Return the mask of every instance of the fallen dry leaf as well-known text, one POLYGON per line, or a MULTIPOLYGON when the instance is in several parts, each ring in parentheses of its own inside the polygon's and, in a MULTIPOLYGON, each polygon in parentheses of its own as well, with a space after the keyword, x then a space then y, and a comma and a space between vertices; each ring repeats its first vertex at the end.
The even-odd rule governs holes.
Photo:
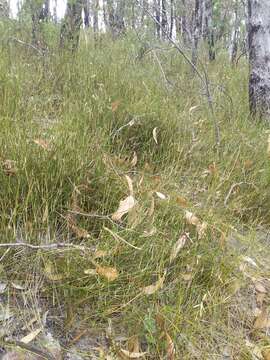
POLYGON ((167 360, 174 360, 175 358, 175 346, 173 341, 170 336, 167 332, 165 332, 165 336, 167 345, 167 360))
POLYGON ((129 191, 131 196, 135 195, 134 194, 132 179, 127 175, 125 175, 126 180, 128 184, 129 191))
POLYGON ((159 280, 155 283, 151 285, 147 286, 143 288, 142 287, 142 292, 147 295, 151 295, 153 294, 162 288, 163 286, 166 274, 164 273, 165 274, 161 277, 159 277, 159 280))
POLYGON ((191 273, 185 273, 187 274, 182 274, 181 277, 182 277, 184 281, 191 281, 193 278, 193 274, 191 273))
POLYGON ((148 353, 146 352, 132 352, 122 349, 120 349, 120 354, 121 352, 123 356, 124 355, 127 359, 138 359, 146 355, 148 353))
POLYGON ((268 313, 266 309, 263 309, 259 315, 256 319, 254 325, 254 329, 260 329, 269 328, 270 326, 270 318, 268 313))
POLYGON ((201 239, 205 236, 208 225, 206 222, 201 222, 194 214, 189 211, 186 211, 185 214, 185 219, 188 224, 191 225, 195 226, 198 234, 198 238, 201 239))
POLYGON ((172 263, 176 258, 180 251, 184 246, 186 243, 187 239, 188 239, 186 234, 182 234, 178 240, 174 245, 171 252, 170 257, 170 263, 172 263))
POLYGON ((119 206, 117 210, 112 216, 112 220, 116 221, 120 221, 125 214, 126 214, 135 206, 136 202, 133 196, 131 195, 130 195, 125 199, 120 201, 120 202, 119 206))
POLYGON ((138 159, 136 152, 134 151, 132 160, 131 161, 131 165, 132 167, 136 166, 138 159))
POLYGON ((157 128, 156 126, 153 130, 153 137, 156 144, 158 144, 157 135, 157 128))
POLYGON ((192 213, 190 211, 186 211, 185 214, 185 220, 186 220, 188 224, 192 225, 197 226, 201 224, 199 219, 192 213))
POLYGON ((130 338, 129 337, 128 344, 128 351, 132 353, 140 353, 140 346, 139 339, 137 335, 135 335, 130 338))
POLYGON ((144 231, 142 237, 150 237, 154 235, 154 233, 155 235, 157 231, 156 227, 154 227, 148 231, 144 231))
POLYGON ((168 197, 164 194, 160 192, 157 192, 156 190, 155 194, 158 195, 156 196, 162 200, 166 200, 167 198, 168 197))
POLYGON ((85 271, 84 269, 84 274, 87 275, 97 275, 97 273, 96 269, 86 269, 85 271))
POLYGON ((263 359, 266 360, 270 360, 270 348, 267 348, 262 350, 263 359))
POLYGON ((198 234, 198 238, 201 239, 205 236, 208 226, 209 225, 205 222, 202 223, 197 225, 196 227, 198 234))
POLYGON ((262 293, 266 294, 267 292, 267 291, 264 285, 259 281, 255 281, 254 284, 255 289, 258 293, 262 293))
POLYGON ((178 196, 177 196, 176 200, 177 204, 184 208, 186 208, 188 206, 188 202, 184 197, 178 196))
POLYGON ((20 343, 21 342, 25 344, 28 344, 36 338, 42 330, 42 328, 39 328, 31 332, 27 335, 24 337, 20 339, 20 343))
POLYGON ((112 101, 111 108, 112 112, 116 112, 121 102, 119 101, 121 100, 117 100, 113 102, 112 101))
POLYGON ((117 279, 119 275, 117 269, 110 267, 105 267, 97 266, 96 270, 97 274, 104 277, 110 282, 111 282, 117 279))
POLYGON ((102 258, 108 255, 108 252, 103 250, 96 250, 94 254, 94 259, 102 258))
POLYGON ((50 146, 49 142, 45 141, 47 140, 41 139, 35 139, 34 142, 36 144, 45 150, 49 150, 50 146))
POLYGON ((0 294, 3 294, 7 289, 7 283, 5 282, 0 282, 0 294))

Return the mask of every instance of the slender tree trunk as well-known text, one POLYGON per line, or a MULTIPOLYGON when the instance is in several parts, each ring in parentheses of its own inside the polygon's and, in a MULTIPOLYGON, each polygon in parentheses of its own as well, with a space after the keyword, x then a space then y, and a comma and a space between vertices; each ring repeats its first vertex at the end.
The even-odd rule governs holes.
POLYGON ((238 45, 239 29, 239 23, 238 8, 236 5, 233 13, 232 28, 232 30, 230 42, 229 53, 230 57, 230 61, 233 65, 235 63, 238 49, 238 45))
POLYGON ((270 121, 270 11, 269 0, 248 0, 249 30, 248 28, 249 40, 249 56, 250 66, 249 89, 250 110, 252 114, 261 117, 265 117, 267 121, 270 121))
POLYGON ((212 0, 205 0, 205 32, 207 39, 208 44, 209 60, 211 61, 215 60, 216 55, 215 52, 215 40, 214 36, 213 17, 213 4, 212 0))
POLYGON ((57 0, 54 0, 53 13, 53 21, 56 25, 57 23, 57 9, 58 3, 57 5, 57 0))
POLYGON ((117 0, 117 5, 115 15, 115 25, 117 34, 115 35, 120 35, 124 33, 125 31, 125 20, 124 22, 125 10, 126 0, 117 0))
POLYGON ((161 32, 161 16, 160 18, 161 12, 161 0, 154 0, 154 10, 156 22, 156 35, 159 39, 160 38, 161 32))
POLYGON ((48 21, 50 17, 50 0, 45 0, 44 4, 43 13, 43 17, 45 21, 48 21))
POLYGON ((99 31, 99 23, 98 19, 99 5, 99 0, 94 0, 93 3, 93 30, 96 35, 99 31))
POLYGON ((166 0, 161 0, 162 10, 161 14, 162 16, 161 21, 162 37, 164 39, 166 39, 167 35, 167 27, 168 23, 167 14, 167 7, 166 0))
POLYGON ((60 32, 60 45, 62 48, 66 47, 72 50, 73 52, 77 50, 79 43, 80 30, 82 23, 82 14, 83 4, 82 0, 68 0, 65 16, 63 20, 60 32))
POLYGON ((193 33, 192 52, 192 61, 194 65, 196 65, 198 56, 198 44, 199 40, 200 24, 200 0, 195 0, 194 18, 193 21, 193 33))
POLYGON ((169 35, 172 40, 173 31, 174 23, 174 0, 171 0, 170 3, 170 30, 169 35))
POLYGON ((83 4, 84 18, 84 24, 85 28, 89 28, 90 24, 90 13, 89 4, 89 0, 83 0, 83 4))

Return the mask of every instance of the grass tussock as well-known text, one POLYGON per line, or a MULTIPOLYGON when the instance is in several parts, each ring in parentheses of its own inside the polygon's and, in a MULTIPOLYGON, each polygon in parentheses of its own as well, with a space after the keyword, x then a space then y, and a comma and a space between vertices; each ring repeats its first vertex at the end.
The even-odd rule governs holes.
MULTIPOLYGON (((148 353, 144 358, 163 359, 169 356, 170 338, 174 345, 177 359, 222 359, 227 350, 234 359, 252 359, 253 348, 247 345, 247 338, 262 348, 269 346, 269 339, 254 334, 249 292, 252 282, 238 267, 244 263, 241 255, 254 256, 259 266, 251 276, 268 276, 264 235, 258 241, 257 228, 267 230, 269 222, 269 155, 267 151, 267 127, 249 119, 247 96, 247 66, 244 59, 236 69, 229 67, 223 55, 214 63, 206 65, 214 101, 215 117, 221 131, 221 144, 217 153, 211 113, 199 82, 175 50, 149 52, 141 59, 136 58, 140 45, 135 39, 127 38, 113 42, 104 39, 97 47, 82 44, 77 55, 60 54, 53 49, 42 58, 31 50, 12 43, 1 45, 0 68, 0 163, 0 231, 2 243, 21 241, 37 245, 60 242, 69 242, 91 248, 93 252, 14 249, 0 251, 2 279, 23 283, 28 290, 24 296, 27 307, 20 306, 19 315, 24 318, 41 307, 48 308, 52 323, 56 313, 55 331, 67 337, 80 326, 84 328, 106 328, 110 322, 115 333, 139 337, 142 349, 148 353), (112 220, 112 215, 131 192, 126 175, 132 182, 136 206, 118 222, 112 220), (195 223, 187 220, 186 210, 208 225, 201 237, 195 223), (173 246, 184 233, 188 239, 174 259, 170 262, 173 246), (142 290, 149 285, 158 286, 149 296, 142 290), (117 271, 112 282, 108 276, 109 271, 117 271), (157 284, 164 275, 162 286, 157 284)), ((23 302, 20 298, 17 304, 9 304, 16 309, 23 302)))

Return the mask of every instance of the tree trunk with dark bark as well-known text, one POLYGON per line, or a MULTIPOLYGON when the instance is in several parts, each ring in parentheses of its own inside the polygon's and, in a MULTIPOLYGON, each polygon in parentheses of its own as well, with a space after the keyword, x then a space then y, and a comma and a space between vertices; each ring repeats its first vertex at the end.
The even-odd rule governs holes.
POLYGON ((252 114, 265 119, 270 123, 270 11, 269 0, 248 0, 248 11, 249 25, 248 29, 249 41, 249 58, 250 66, 249 89, 250 110, 252 114))

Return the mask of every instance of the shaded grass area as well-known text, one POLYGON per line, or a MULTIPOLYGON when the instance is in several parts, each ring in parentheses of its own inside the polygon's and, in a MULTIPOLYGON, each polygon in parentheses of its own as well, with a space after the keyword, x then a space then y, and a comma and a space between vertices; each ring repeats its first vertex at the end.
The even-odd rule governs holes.
MULTIPOLYGON (((247 66, 243 61, 238 68, 230 68, 223 54, 215 64, 206 64, 214 100, 215 116, 221 130, 221 145, 217 155, 211 117, 203 91, 197 79, 174 50, 150 52, 140 61, 136 59, 139 47, 135 39, 129 38, 112 43, 106 40, 94 49, 93 44, 83 45, 76 56, 54 52, 41 58, 29 50, 2 43, 0 62, 0 115, 1 121, 0 144, 0 218, 1 242, 23 241, 39 244, 58 241, 84 245, 102 251, 104 256, 93 260, 93 253, 56 251, 0 250, 2 277, 11 281, 20 280, 29 288, 29 309, 37 309, 39 301, 53 313, 61 314, 61 337, 72 332, 80 322, 84 327, 106 327, 111 319, 115 331, 130 336, 137 334, 151 359, 165 358, 168 347, 164 334, 164 327, 174 343, 177 359, 221 359, 228 344, 236 359, 252 359, 245 341, 252 330, 252 319, 246 318, 235 304, 236 291, 234 284, 240 282, 240 289, 248 282, 239 271, 242 254, 257 251, 253 231, 258 225, 269 226, 269 160, 267 152, 267 127, 249 119, 247 101, 247 66), (125 174, 132 179, 137 206, 119 224, 111 219, 119 204, 130 192, 125 174), (115 268, 120 273, 115 281, 109 282, 100 276, 86 274, 85 270, 94 269, 93 261, 103 267, 115 268), (186 209, 209 224, 205 237, 199 240, 196 228, 185 220, 186 209), (170 263, 170 255, 174 244, 183 233, 188 233, 189 240, 174 261, 170 263), (142 294, 142 288, 155 283, 166 272, 164 286, 150 296, 142 294), (244 233, 240 249, 227 243, 228 235, 236 231, 244 233), (165 83, 163 72, 167 74, 170 84, 165 83), (162 199, 157 193, 165 194, 166 200, 162 199)), ((262 346, 270 345, 265 339, 262 346)))

